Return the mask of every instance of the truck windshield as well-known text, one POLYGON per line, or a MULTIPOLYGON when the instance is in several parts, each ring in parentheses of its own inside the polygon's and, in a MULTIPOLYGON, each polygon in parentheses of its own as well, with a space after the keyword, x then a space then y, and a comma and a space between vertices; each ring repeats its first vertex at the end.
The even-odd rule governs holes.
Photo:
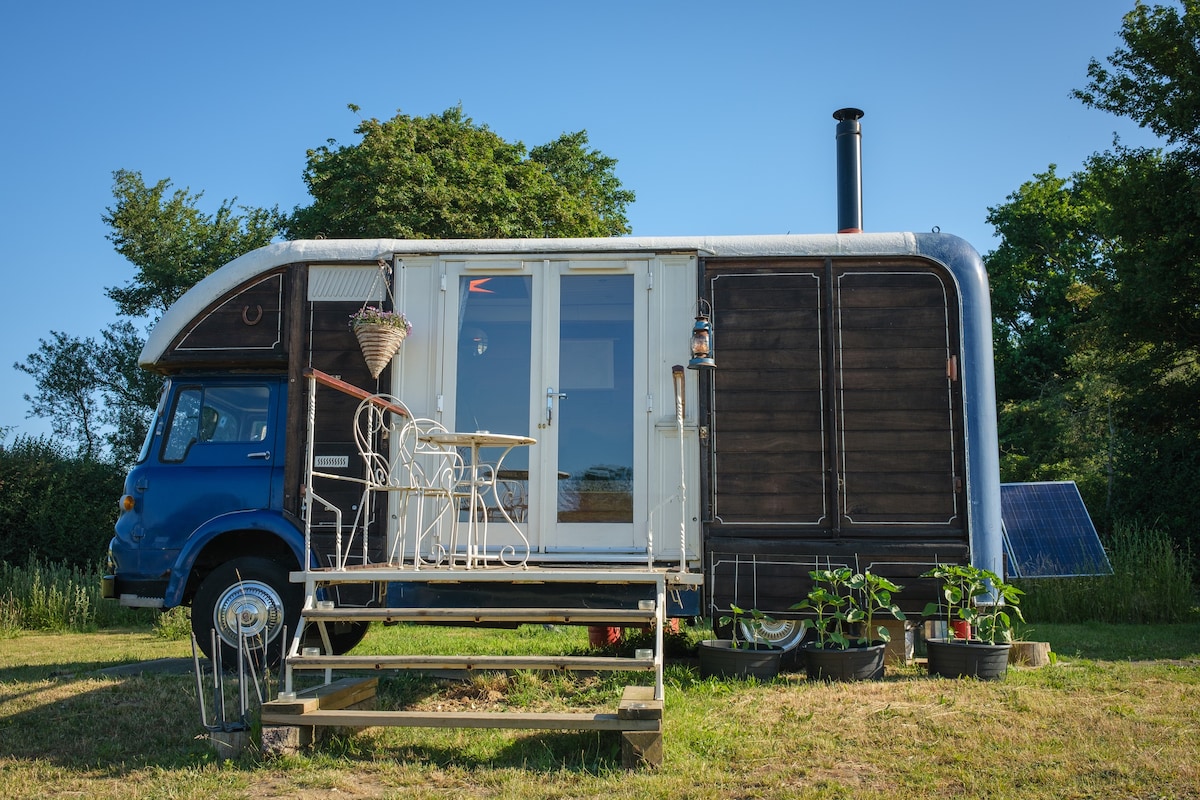
POLYGON ((156 434, 161 431, 165 403, 169 393, 170 385, 170 380, 166 379, 163 383, 156 410, 146 433, 140 450, 135 463, 143 463, 148 457, 153 440, 156 434))

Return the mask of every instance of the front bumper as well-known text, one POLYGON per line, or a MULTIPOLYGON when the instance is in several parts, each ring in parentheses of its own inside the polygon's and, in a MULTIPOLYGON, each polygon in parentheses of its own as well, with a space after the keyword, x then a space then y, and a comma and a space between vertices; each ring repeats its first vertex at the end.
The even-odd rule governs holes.
POLYGON ((133 607, 163 608, 167 584, 165 580, 127 580, 118 575, 109 575, 101 577, 101 598, 117 600, 122 606, 133 607))

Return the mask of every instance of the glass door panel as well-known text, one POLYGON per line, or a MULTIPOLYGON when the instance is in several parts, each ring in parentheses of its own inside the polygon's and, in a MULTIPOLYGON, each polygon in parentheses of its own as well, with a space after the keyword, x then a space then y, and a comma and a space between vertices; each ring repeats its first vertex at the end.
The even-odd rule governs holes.
MULTIPOLYGON (((530 435, 530 407, 533 277, 528 275, 466 276, 459 278, 454 422, 455 430, 465 432, 486 431, 494 433, 530 435)), ((508 524, 510 520, 523 526, 527 522, 529 489, 529 448, 519 446, 506 454, 503 449, 483 447, 479 452, 479 462, 496 467, 496 490, 483 498, 488 526, 486 549, 491 553, 509 545, 516 546, 520 537, 508 524)), ((460 524, 467 523, 467 510, 461 510, 460 524)))
POLYGON ((633 523, 634 446, 633 415, 633 275, 564 275, 560 287, 558 391, 564 395, 559 401, 558 460, 559 483, 557 521, 575 523, 633 523))

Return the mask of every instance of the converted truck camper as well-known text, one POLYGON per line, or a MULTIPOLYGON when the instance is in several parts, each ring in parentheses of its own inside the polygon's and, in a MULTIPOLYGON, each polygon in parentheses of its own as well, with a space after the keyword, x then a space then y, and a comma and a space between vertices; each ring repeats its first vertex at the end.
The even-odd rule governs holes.
MULTIPOLYGON (((670 616, 718 618, 734 604, 771 613, 770 639, 794 647, 800 628, 788 608, 808 592, 808 570, 832 564, 868 568, 903 585, 902 607, 919 613, 934 591, 919 575, 936 562, 969 562, 1002 573, 990 304, 985 270, 975 249, 943 233, 862 233, 857 159, 859 111, 838 116, 839 233, 811 235, 515 240, 324 240, 275 243, 237 258, 196 284, 158 321, 141 355, 141 365, 165 377, 163 396, 138 461, 128 474, 105 593, 131 606, 190 606, 199 646, 235 652, 239 635, 301 666, 315 645, 322 656, 346 653, 374 620, 659 624, 670 616), (347 322, 366 305, 405 314, 413 330, 374 378, 347 322), (415 439, 439 453, 452 477, 418 494, 397 477, 397 465, 417 463, 404 438, 414 419, 430 423, 415 439)), ((661 674, 661 647, 645 665, 661 674)))

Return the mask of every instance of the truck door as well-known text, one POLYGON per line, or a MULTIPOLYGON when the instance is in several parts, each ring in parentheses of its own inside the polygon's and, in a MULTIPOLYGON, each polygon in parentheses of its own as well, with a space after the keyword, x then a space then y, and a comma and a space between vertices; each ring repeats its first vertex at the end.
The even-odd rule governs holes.
POLYGON ((192 533, 210 519, 231 511, 281 507, 283 454, 281 415, 283 388, 278 378, 174 380, 161 423, 162 428, 146 461, 138 467, 133 488, 139 496, 143 547, 177 552, 192 533))

